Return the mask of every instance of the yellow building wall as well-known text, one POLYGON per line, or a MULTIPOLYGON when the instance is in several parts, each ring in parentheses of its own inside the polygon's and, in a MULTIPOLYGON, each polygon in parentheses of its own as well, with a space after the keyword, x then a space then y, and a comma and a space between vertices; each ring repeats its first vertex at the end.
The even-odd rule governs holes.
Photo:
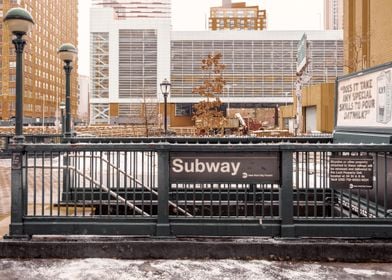
POLYGON ((109 113, 110 117, 118 117, 119 113, 119 107, 118 103, 110 103, 109 106, 110 106, 109 109, 109 113))
MULTIPOLYGON (((167 104, 167 115, 169 119, 168 120, 168 126, 171 127, 183 127, 192 126, 195 124, 192 120, 192 116, 176 116, 176 105, 174 104, 167 104)), ((163 105, 163 103, 159 105, 159 111, 161 112, 162 118, 162 124, 163 122, 164 103, 163 105)))
POLYGON ((392 0, 344 0, 344 58, 345 72, 348 73, 354 72, 388 62, 392 61, 392 31, 391 33, 392 20, 390 11, 392 10, 392 0))
MULTIPOLYGON (((306 107, 316 106, 316 130, 325 133, 331 133, 334 128, 334 113, 335 107, 334 103, 335 89, 335 83, 325 83, 321 84, 309 86, 302 89, 302 103, 303 127, 305 130, 306 111, 306 107)), ((280 107, 280 128, 283 129, 283 118, 295 118, 296 116, 297 101, 295 97, 293 105, 285 106, 280 107)), ((293 97, 295 94, 293 91, 293 97)))
POLYGON ((371 32, 370 39, 370 54, 372 61, 371 67, 372 66, 392 61, 392 19, 391 15, 392 7, 392 0, 370 0, 370 28, 371 32))

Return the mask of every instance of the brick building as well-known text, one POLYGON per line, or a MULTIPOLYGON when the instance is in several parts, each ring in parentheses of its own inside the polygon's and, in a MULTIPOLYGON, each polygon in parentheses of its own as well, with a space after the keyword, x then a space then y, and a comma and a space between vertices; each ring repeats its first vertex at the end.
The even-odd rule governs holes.
MULTIPOLYGON (((78 16, 77 0, 39 0, 2 0, 0 4, 0 23, 2 18, 10 8, 19 6, 28 10, 36 23, 31 32, 25 36, 27 42, 24 52, 24 122, 30 124, 53 124, 60 119, 59 104, 65 100, 65 75, 62 62, 57 53, 59 46, 64 43, 71 43, 77 46, 78 26, 77 20, 78 16)), ((15 83, 16 59, 10 31, 2 25, 0 31, 1 35, 0 40, 1 51, 0 56, 1 89, 0 94, 0 120, 10 120, 15 114, 15 83)), ((71 79, 71 105, 72 115, 76 117, 77 107, 77 74, 78 64, 74 61, 71 79)))

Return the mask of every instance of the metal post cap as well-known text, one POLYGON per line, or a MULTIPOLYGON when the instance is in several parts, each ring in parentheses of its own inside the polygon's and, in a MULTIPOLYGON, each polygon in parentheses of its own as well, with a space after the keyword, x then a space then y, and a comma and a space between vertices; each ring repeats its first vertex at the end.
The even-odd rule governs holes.
POLYGON ((9 20, 16 19, 25 20, 30 22, 34 24, 33 18, 32 17, 30 13, 26 10, 22 8, 17 7, 9 10, 7 12, 4 17, 3 21, 5 22, 9 20))
POLYGON ((3 19, 3 22, 5 22, 12 33, 21 34, 25 34, 29 32, 34 24, 34 23, 33 19, 30 13, 25 9, 18 7, 17 7, 9 10, 8 10, 3 19))

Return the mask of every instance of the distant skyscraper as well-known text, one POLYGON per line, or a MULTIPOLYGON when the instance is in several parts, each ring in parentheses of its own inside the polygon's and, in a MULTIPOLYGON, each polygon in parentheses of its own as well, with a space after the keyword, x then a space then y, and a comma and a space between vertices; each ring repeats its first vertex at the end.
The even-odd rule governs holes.
POLYGON ((266 28, 266 10, 259 10, 259 6, 246 6, 246 2, 235 3, 231 3, 231 0, 222 0, 222 7, 210 7, 209 29, 212 30, 262 30, 266 28))
MULTIPOLYGON (((25 36, 27 42, 24 53, 24 123, 42 124, 42 119, 45 118, 45 124, 52 124, 60 120, 59 105, 65 98, 65 74, 63 68, 63 63, 56 52, 62 43, 71 43, 77 46, 78 28, 78 0, 51 1, 23 0, 2 0, 0 4, 0 23, 2 18, 10 8, 19 6, 27 9, 33 17, 35 24, 31 32, 25 36)), ((1 48, 0 59, 1 90, 0 95, 0 119, 7 120, 15 116, 15 100, 16 88, 15 79, 16 64, 15 49, 11 41, 13 37, 4 25, 0 30, 2 35, 0 41, 1 48)), ((71 75, 71 107, 72 115, 76 117, 77 105, 77 76, 78 66, 76 60, 73 64, 74 68, 71 75)))
POLYGON ((328 30, 339 30, 343 29, 343 0, 324 0, 324 19, 325 29, 328 30))
POLYGON ((170 18, 171 14, 171 0, 142 0, 138 1, 124 0, 93 0, 93 7, 110 7, 114 9, 117 19, 138 18, 170 18))

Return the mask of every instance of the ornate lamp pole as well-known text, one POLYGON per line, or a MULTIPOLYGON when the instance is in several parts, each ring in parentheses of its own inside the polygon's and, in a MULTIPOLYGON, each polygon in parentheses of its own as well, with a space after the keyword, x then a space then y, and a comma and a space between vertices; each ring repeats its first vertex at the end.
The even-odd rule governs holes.
POLYGON ((163 93, 164 99, 164 135, 167 136, 167 97, 168 97, 171 85, 171 83, 165 78, 163 82, 160 84, 162 95, 163 93))
POLYGON ((26 42, 23 38, 24 35, 30 32, 34 24, 33 19, 31 15, 27 10, 20 8, 12 8, 5 15, 3 20, 4 22, 15 37, 12 41, 15 47, 16 57, 16 93, 15 116, 15 133, 14 140, 16 143, 20 143, 24 141, 23 130, 23 52, 26 42))
POLYGON ((60 57, 64 62, 64 68, 66 76, 66 100, 65 107, 66 111, 65 122, 65 128, 64 137, 68 138, 72 136, 71 129, 71 103, 70 82, 70 78, 71 72, 73 68, 71 64, 73 62, 77 55, 77 50, 73 45, 69 43, 64 43, 66 44, 61 45, 59 49, 58 48, 58 53, 60 57))

